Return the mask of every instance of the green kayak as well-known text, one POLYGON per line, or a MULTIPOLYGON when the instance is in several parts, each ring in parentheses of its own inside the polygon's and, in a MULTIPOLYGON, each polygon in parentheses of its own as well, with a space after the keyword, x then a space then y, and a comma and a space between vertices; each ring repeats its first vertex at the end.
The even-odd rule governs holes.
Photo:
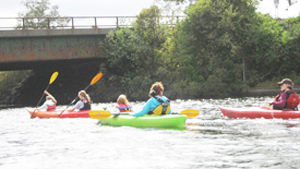
POLYGON ((120 115, 115 117, 113 116, 104 119, 100 119, 98 123, 103 125, 118 126, 128 126, 142 128, 154 128, 175 129, 184 129, 185 127, 185 122, 188 116, 184 115, 168 115, 158 116, 150 115, 146 115, 139 117, 135 117, 127 115, 120 115))

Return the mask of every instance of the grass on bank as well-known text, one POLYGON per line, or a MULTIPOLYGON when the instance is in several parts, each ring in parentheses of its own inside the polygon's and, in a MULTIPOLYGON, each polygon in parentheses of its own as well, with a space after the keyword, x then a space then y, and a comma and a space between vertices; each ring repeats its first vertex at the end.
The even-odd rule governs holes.
MULTIPOLYGON (((284 78, 274 78, 271 80, 265 81, 260 83, 255 86, 256 87, 278 87, 277 83, 281 81, 284 78)), ((299 77, 296 75, 292 75, 289 77, 285 77, 288 78, 289 78, 294 82, 295 86, 300 86, 300 77, 299 77)))

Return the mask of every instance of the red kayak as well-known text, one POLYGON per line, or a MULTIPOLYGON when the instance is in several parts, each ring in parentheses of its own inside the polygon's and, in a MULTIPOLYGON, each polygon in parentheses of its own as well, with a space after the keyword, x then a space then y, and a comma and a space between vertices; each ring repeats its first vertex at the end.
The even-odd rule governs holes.
MULTIPOLYGON (((27 106, 26 110, 30 113, 31 116, 34 112, 34 116, 32 118, 38 117, 39 118, 57 118, 57 116, 64 110, 55 110, 51 111, 41 110, 35 110, 35 108, 28 108, 27 106)), ((60 116, 59 118, 90 118, 89 114, 90 110, 75 111, 71 111, 65 110, 60 116)))
POLYGON ((223 107, 219 107, 219 108, 225 117, 226 116, 230 118, 250 118, 252 119, 257 118, 274 119, 272 118, 285 119, 293 119, 300 118, 300 111, 288 110, 278 110, 267 107, 249 107, 239 108, 223 107))

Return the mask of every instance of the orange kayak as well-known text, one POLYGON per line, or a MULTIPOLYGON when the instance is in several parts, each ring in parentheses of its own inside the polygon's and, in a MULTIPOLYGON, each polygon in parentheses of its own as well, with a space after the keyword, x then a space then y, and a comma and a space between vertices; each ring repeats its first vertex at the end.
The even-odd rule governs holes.
MULTIPOLYGON (((35 110, 35 108, 31 108, 27 107, 26 109, 30 114, 31 116, 34 112, 34 116, 32 118, 38 117, 39 118, 57 118, 57 116, 64 110, 55 110, 51 111, 41 110, 35 110)), ((59 118, 90 118, 89 114, 90 110, 75 111, 71 111, 65 110, 60 116, 59 118)))

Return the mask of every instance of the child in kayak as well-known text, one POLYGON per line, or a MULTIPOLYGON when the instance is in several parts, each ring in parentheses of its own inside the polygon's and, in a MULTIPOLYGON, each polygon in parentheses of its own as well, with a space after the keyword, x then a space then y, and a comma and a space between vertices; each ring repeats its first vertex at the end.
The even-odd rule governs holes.
POLYGON ((48 111, 55 110, 56 108, 57 100, 46 90, 45 89, 44 94, 48 95, 46 97, 46 101, 44 102, 42 106, 38 107, 37 109, 41 110, 42 109, 46 109, 48 111))
POLYGON ((117 107, 120 111, 121 112, 131 112, 132 107, 127 98, 126 95, 122 94, 118 97, 117 101, 117 105, 118 103, 117 107))
POLYGON ((91 106, 92 102, 89 95, 83 90, 82 90, 78 92, 78 96, 80 100, 78 101, 77 102, 73 108, 69 109, 69 111, 73 111, 73 110, 77 111, 86 110, 91 110, 91 106))
POLYGON ((273 109, 292 109, 296 110, 300 100, 298 95, 292 91, 294 83, 293 83, 291 79, 287 78, 285 78, 277 84, 280 86, 281 93, 276 96, 273 102, 270 103, 270 105, 273 105, 273 109))
POLYGON ((164 96, 163 97, 164 88, 162 83, 161 82, 157 82, 153 84, 150 89, 149 94, 150 99, 148 99, 148 100, 141 111, 136 113, 132 114, 132 116, 136 117, 145 115, 146 114, 160 115, 171 114, 170 103, 168 98, 164 96))

